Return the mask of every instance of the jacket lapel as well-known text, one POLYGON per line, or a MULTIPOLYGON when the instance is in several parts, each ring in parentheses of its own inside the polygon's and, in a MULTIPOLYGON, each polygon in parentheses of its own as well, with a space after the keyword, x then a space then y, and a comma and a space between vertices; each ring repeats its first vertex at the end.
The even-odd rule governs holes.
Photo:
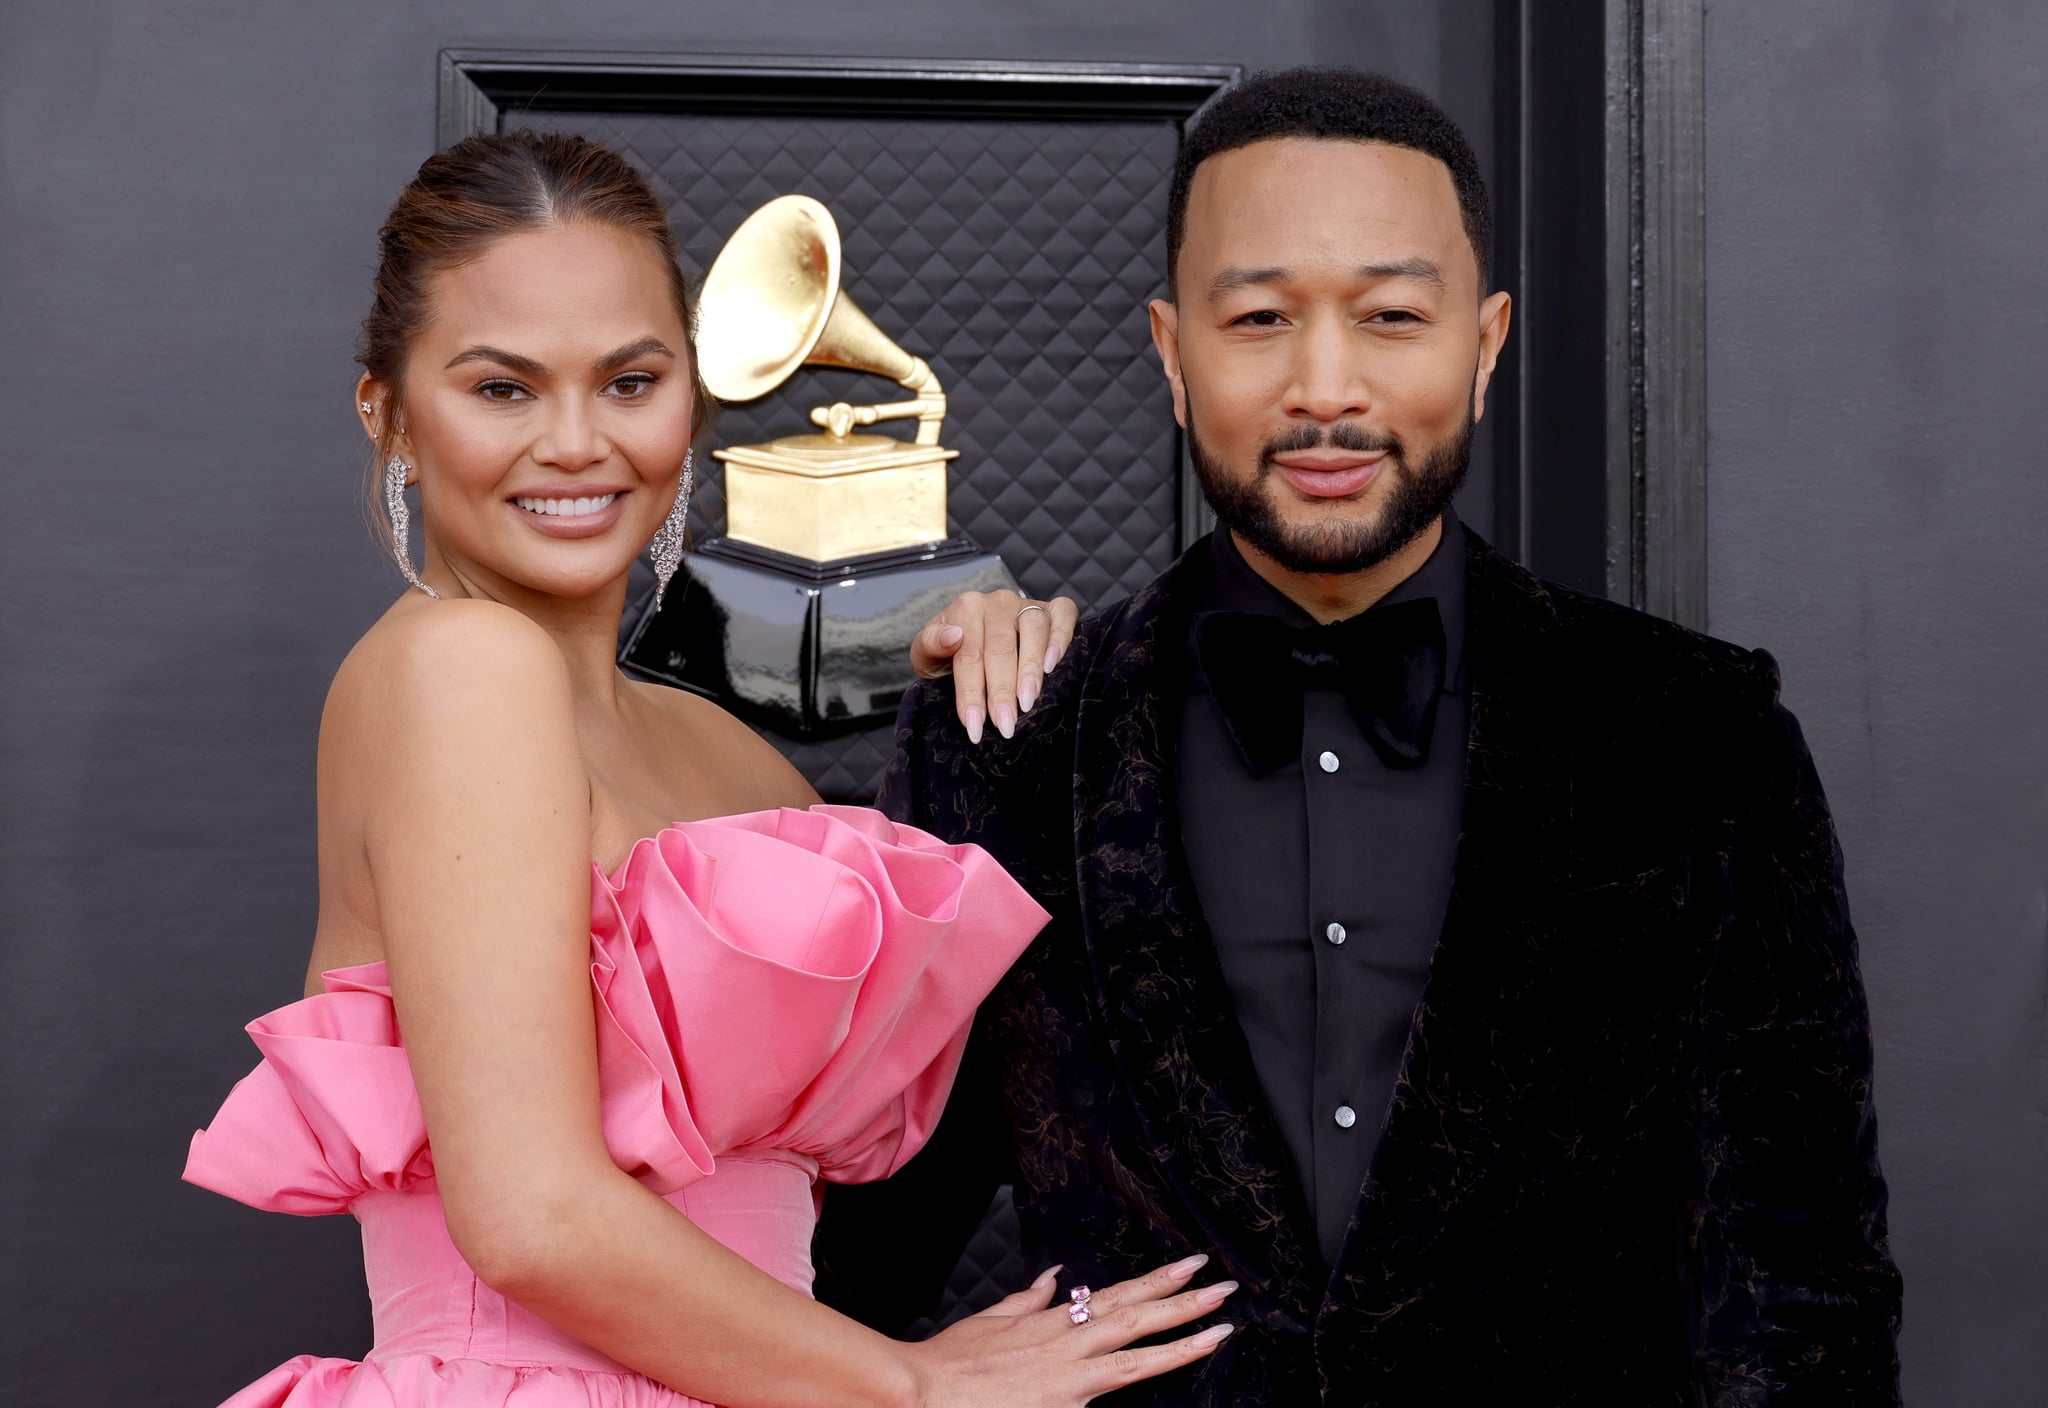
POLYGON ((1282 1313, 1307 1326, 1315 1309, 1308 1208, 1256 1075, 1192 884, 1179 834, 1174 758, 1185 632, 1202 562, 1192 551, 1120 609, 1093 660, 1079 706, 1073 791, 1078 890, 1082 934, 1109 1045, 1136 1106, 1145 1148, 1228 1274, 1263 1289, 1282 1313))
POLYGON ((1542 584, 1468 532, 1467 650, 1471 665, 1471 704, 1465 803, 1451 899, 1410 1035, 1385 1128, 1325 1302, 1333 1307, 1355 1302, 1391 1280, 1426 1251, 1472 1201, 1499 1161, 1502 1101, 1525 1067, 1515 1034, 1525 1027, 1546 941, 1535 902, 1567 879, 1572 850, 1569 727, 1546 680, 1556 678, 1557 615, 1542 584))

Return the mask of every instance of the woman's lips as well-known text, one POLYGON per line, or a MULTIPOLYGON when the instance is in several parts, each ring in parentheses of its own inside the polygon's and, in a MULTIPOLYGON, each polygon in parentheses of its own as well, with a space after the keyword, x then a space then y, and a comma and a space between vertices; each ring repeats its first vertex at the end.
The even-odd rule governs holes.
POLYGON ((1310 497, 1328 499, 1345 497, 1360 492, 1372 482, 1384 457, 1384 452, 1365 455, 1309 456, 1275 456, 1273 463, 1285 480, 1298 491, 1310 497))
POLYGON ((524 522, 543 535, 559 539, 580 539, 602 535, 617 523, 622 515, 625 492, 614 491, 611 502, 593 512, 573 516, 539 513, 512 502, 507 504, 524 522))

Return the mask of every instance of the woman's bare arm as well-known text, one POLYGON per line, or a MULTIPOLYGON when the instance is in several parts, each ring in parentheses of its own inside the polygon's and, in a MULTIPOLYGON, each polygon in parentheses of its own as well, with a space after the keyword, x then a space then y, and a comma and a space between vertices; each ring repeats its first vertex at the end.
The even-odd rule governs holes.
POLYGON ((364 667, 375 671, 384 722, 355 763, 376 800, 365 837, 398 1013, 424 1109, 452 1238, 484 1281, 622 1362, 695 1395, 730 1404, 827 1405, 910 1402, 915 1380, 894 1344, 807 1300, 724 1248, 611 1163, 601 1133, 589 961, 589 806, 565 666, 552 640, 517 614, 485 603, 452 602, 394 623, 364 667))

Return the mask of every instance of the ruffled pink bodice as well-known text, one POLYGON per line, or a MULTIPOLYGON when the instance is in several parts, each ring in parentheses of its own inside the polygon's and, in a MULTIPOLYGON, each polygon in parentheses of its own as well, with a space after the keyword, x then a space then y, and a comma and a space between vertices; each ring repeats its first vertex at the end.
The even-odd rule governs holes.
MULTIPOLYGON (((866 809, 820 806, 681 824, 637 844, 612 877, 593 867, 591 937, 604 1135, 614 1161, 724 1244, 807 1294, 816 1177, 854 1183, 887 1177, 924 1144, 955 1076, 973 1010, 1044 922, 1044 912, 979 848, 950 846, 866 809)), ((481 1285, 448 1240, 434 1181, 433 1159, 381 963, 324 973, 325 990, 248 1025, 263 1058, 193 1141, 185 1178, 261 1209, 310 1215, 352 1212, 362 1221, 377 1343, 366 1365, 301 1356, 229 1401, 236 1408, 261 1405, 690 1403, 634 1375, 481 1285)))

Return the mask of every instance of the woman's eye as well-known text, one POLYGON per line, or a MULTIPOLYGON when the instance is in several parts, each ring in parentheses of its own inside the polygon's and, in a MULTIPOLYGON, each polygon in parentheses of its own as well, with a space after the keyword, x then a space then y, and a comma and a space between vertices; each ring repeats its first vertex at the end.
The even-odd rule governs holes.
POLYGON ((515 382, 496 380, 486 382, 478 387, 478 392, 485 400, 499 402, 509 402, 524 399, 529 395, 525 389, 515 382))
POLYGON ((633 373, 615 379, 611 384, 610 389, 613 395, 620 399, 635 399, 643 397, 654 385, 657 379, 652 373, 633 373))

